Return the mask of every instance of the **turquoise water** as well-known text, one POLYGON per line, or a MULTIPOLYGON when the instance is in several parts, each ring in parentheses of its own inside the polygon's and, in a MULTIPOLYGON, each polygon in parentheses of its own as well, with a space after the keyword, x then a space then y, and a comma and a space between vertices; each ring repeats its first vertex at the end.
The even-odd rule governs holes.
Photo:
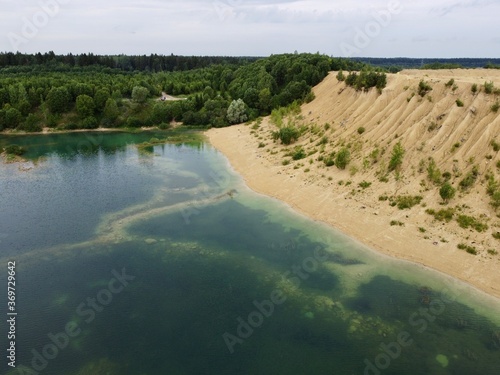
MULTIPOLYGON (((457 281, 424 268, 378 255, 334 230, 296 214, 284 204, 251 192, 218 152, 205 143, 170 144, 138 149, 140 141, 168 137, 169 133, 140 133, 86 134, 0 138, 0 143, 12 142, 25 145, 32 163, 0 165, 0 257, 5 271, 8 261, 16 261, 18 316, 16 327, 17 370, 3 365, 1 373, 71 375, 242 374, 497 374, 500 367, 500 303, 457 281)), ((6 291, 1 288, 0 301, 7 301, 6 291)), ((6 284, 6 271, 1 272, 2 283, 6 284)), ((2 327, 2 339, 8 334, 2 327)))

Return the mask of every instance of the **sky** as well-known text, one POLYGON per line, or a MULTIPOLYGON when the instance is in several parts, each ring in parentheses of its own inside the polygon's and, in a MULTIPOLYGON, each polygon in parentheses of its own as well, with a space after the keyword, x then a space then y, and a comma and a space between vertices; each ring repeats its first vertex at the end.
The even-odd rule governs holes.
POLYGON ((111 54, 152 54, 248 56, 267 56, 273 54, 297 52, 320 53, 338 57, 385 57, 446 58, 469 57, 500 58, 500 0, 289 0, 30 0, 0 0, 0 51, 32 53, 53 51, 57 54, 78 53, 111 54))

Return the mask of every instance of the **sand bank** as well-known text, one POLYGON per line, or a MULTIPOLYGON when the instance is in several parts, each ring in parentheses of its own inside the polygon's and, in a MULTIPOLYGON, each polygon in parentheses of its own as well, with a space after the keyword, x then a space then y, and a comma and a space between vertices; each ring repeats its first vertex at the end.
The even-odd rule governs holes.
MULTIPOLYGON (((208 130, 206 134, 211 144, 226 156, 235 170, 242 176, 249 187, 255 191, 283 201, 299 212, 315 220, 324 222, 380 252, 398 258, 403 259, 429 267, 447 274, 466 282, 491 295, 500 298, 500 274, 497 261, 473 256, 456 248, 456 242, 452 239, 445 243, 438 239, 444 237, 449 238, 450 234, 436 224, 432 231, 432 238, 424 239, 418 230, 419 224, 417 215, 405 213, 405 227, 389 226, 389 221, 394 218, 394 212, 388 204, 374 203, 373 198, 365 201, 336 190, 333 183, 329 186, 320 180, 315 171, 308 172, 286 169, 281 165, 282 155, 273 155, 258 147, 258 141, 252 133, 251 126, 240 125, 227 128, 208 130)), ((383 190, 371 192, 374 197, 383 194, 383 190)))

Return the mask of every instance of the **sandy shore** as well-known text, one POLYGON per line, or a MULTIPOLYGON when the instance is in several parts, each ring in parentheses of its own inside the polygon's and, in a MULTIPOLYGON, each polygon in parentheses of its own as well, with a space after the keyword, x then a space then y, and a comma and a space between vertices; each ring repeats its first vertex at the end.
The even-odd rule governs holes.
MULTIPOLYGON (((232 166, 244 179, 249 187, 255 191, 284 201, 296 210, 315 220, 324 222, 380 252, 394 257, 411 261, 437 270, 464 281, 493 296, 500 298, 500 274, 497 260, 490 260, 480 257, 475 257, 457 249, 453 241, 443 243, 436 240, 423 240, 417 229, 419 224, 415 215, 406 215, 404 227, 392 227, 387 224, 394 216, 394 212, 389 209, 387 205, 373 203, 373 199, 367 203, 360 199, 354 199, 347 194, 328 187, 310 175, 314 172, 306 174, 302 171, 291 171, 283 168, 278 155, 273 156, 257 147, 258 143, 250 126, 239 125, 227 128, 208 130, 206 134, 211 144, 228 158, 232 166)), ((435 224, 434 237, 438 240, 440 231, 439 224, 435 224)))

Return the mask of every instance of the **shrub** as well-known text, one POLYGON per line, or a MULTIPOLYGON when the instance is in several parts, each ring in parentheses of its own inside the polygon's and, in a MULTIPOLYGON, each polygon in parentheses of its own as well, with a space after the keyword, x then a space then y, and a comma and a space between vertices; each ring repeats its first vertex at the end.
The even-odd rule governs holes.
POLYGON ((314 92, 312 91, 308 92, 304 98, 304 102, 306 103, 309 103, 313 101, 316 97, 314 92))
POLYGON ((471 87, 471 91, 474 95, 475 94, 478 92, 478 86, 477 84, 473 84, 471 87))
POLYGON ((474 166, 472 170, 460 181, 459 185, 462 190, 466 190, 473 186, 476 181, 478 177, 479 173, 477 166, 474 166))
POLYGON ((334 161, 333 157, 328 157, 324 159, 323 160, 325 165, 328 167, 335 165, 335 161, 334 161))
POLYGON ((427 169, 427 176, 429 180, 433 183, 437 185, 441 184, 441 172, 437 166, 436 162, 433 158, 429 158, 429 161, 427 169))
POLYGON ((492 94, 494 91, 494 83, 492 82, 485 82, 484 85, 485 93, 488 94, 492 94))
POLYGON ((431 132, 435 130, 438 126, 436 122, 432 122, 428 127, 428 131, 431 132))
POLYGON ((499 252, 493 249, 489 249, 487 250, 488 254, 493 255, 497 255, 498 253, 499 252))
POLYGON ((282 144, 289 145, 294 142, 297 141, 300 135, 300 131, 296 128, 291 126, 286 126, 288 127, 283 127, 278 130, 279 131, 273 132, 273 137, 275 140, 280 139, 282 144))
POLYGON ((419 83, 418 90, 418 94, 422 97, 423 97, 429 92, 433 89, 432 88, 428 83, 423 80, 422 79, 419 83))
POLYGON ((418 228, 419 232, 424 233, 426 233, 427 230, 425 228, 421 227, 418 228))
POLYGON ((495 113, 497 113, 500 108, 500 102, 497 100, 491 107, 491 111, 495 113))
POLYGON ((445 87, 449 87, 448 88, 453 86, 455 82, 453 78, 449 80, 445 85, 445 87))
POLYGON ((492 174, 488 176, 487 193, 489 196, 493 196, 493 195, 497 190, 499 187, 499 185, 495 178, 493 174, 492 174))
POLYGON ((400 142, 399 142, 394 146, 388 168, 389 171, 399 170, 403 162, 403 158, 405 153, 405 151, 400 142))
POLYGON ((456 105, 459 107, 463 107, 464 105, 463 101, 459 99, 456 100, 456 105))
POLYGON ((342 70, 343 69, 340 69, 337 74, 336 76, 337 80, 341 82, 345 81, 346 78, 342 70))
POLYGON ((439 193, 444 202, 449 202, 449 200, 454 198, 456 191, 456 190, 452 185, 447 182, 443 184, 439 191, 439 193))
POLYGON ((493 238, 498 239, 496 240, 500 240, 500 232, 494 232, 496 233, 492 233, 493 238))
POLYGON ((466 252, 471 254, 473 255, 477 255, 477 251, 475 247, 469 246, 465 244, 462 243, 457 245, 457 248, 461 250, 465 250, 466 252))
POLYGON ((475 218, 470 216, 464 215, 459 215, 457 219, 456 218, 457 222, 461 228, 468 229, 470 226, 478 232, 483 232, 487 230, 488 229, 488 225, 484 223, 481 222, 475 218))
POLYGON ((141 127, 141 122, 138 118, 131 116, 127 118, 126 123, 126 127, 132 128, 136 128, 141 127))
POLYGON ((15 144, 11 144, 11 145, 6 146, 4 150, 5 150, 6 154, 11 155, 15 155, 20 156, 24 154, 25 153, 25 149, 24 148, 20 146, 15 144))
POLYGON ((451 208, 446 208, 448 209, 442 209, 436 212, 435 210, 431 209, 426 210, 426 213, 433 216, 435 220, 447 222, 450 222, 453 218, 455 213, 455 209, 451 208))
POLYGON ((386 87, 387 82, 387 78, 386 74, 382 72, 378 72, 371 70, 362 70, 359 75, 355 73, 350 73, 345 80, 345 83, 349 86, 353 87, 357 90, 363 89, 367 90, 375 86, 379 91, 386 87))
POLYGON ((390 223, 391 226, 404 226, 404 223, 400 221, 392 220, 390 223))
POLYGON ((323 136, 319 142, 318 142, 317 146, 325 145, 327 144, 329 140, 327 136, 323 136))
POLYGON ((371 182, 363 181, 359 183, 359 186, 363 189, 365 189, 371 186, 372 183, 371 182))
POLYGON ((420 204, 423 199, 423 197, 422 196, 418 196, 402 195, 403 196, 398 196, 392 199, 390 203, 395 203, 400 210, 406 209, 410 209, 416 205, 420 204))
POLYGON ((366 129, 363 127, 359 127, 357 130, 358 134, 360 134, 360 135, 364 133, 366 129))
POLYGON ((490 205, 496 210, 499 208, 500 208, 500 190, 497 190, 491 197, 490 205))
POLYGON ((99 124, 97 119, 93 116, 89 116, 82 120, 81 125, 82 128, 85 129, 95 129, 99 127, 99 124))
POLYGON ((448 172, 444 172, 442 175, 442 177, 443 177, 445 181, 447 181, 451 179, 452 175, 451 173, 447 171, 448 172))
POLYGON ((299 160, 303 159, 307 156, 303 148, 299 146, 300 147, 295 148, 292 154, 292 159, 295 160, 299 160))
POLYGON ((350 161, 350 153, 348 149, 346 148, 342 148, 337 154, 335 158, 335 164, 338 168, 343 170, 346 168, 350 161))

